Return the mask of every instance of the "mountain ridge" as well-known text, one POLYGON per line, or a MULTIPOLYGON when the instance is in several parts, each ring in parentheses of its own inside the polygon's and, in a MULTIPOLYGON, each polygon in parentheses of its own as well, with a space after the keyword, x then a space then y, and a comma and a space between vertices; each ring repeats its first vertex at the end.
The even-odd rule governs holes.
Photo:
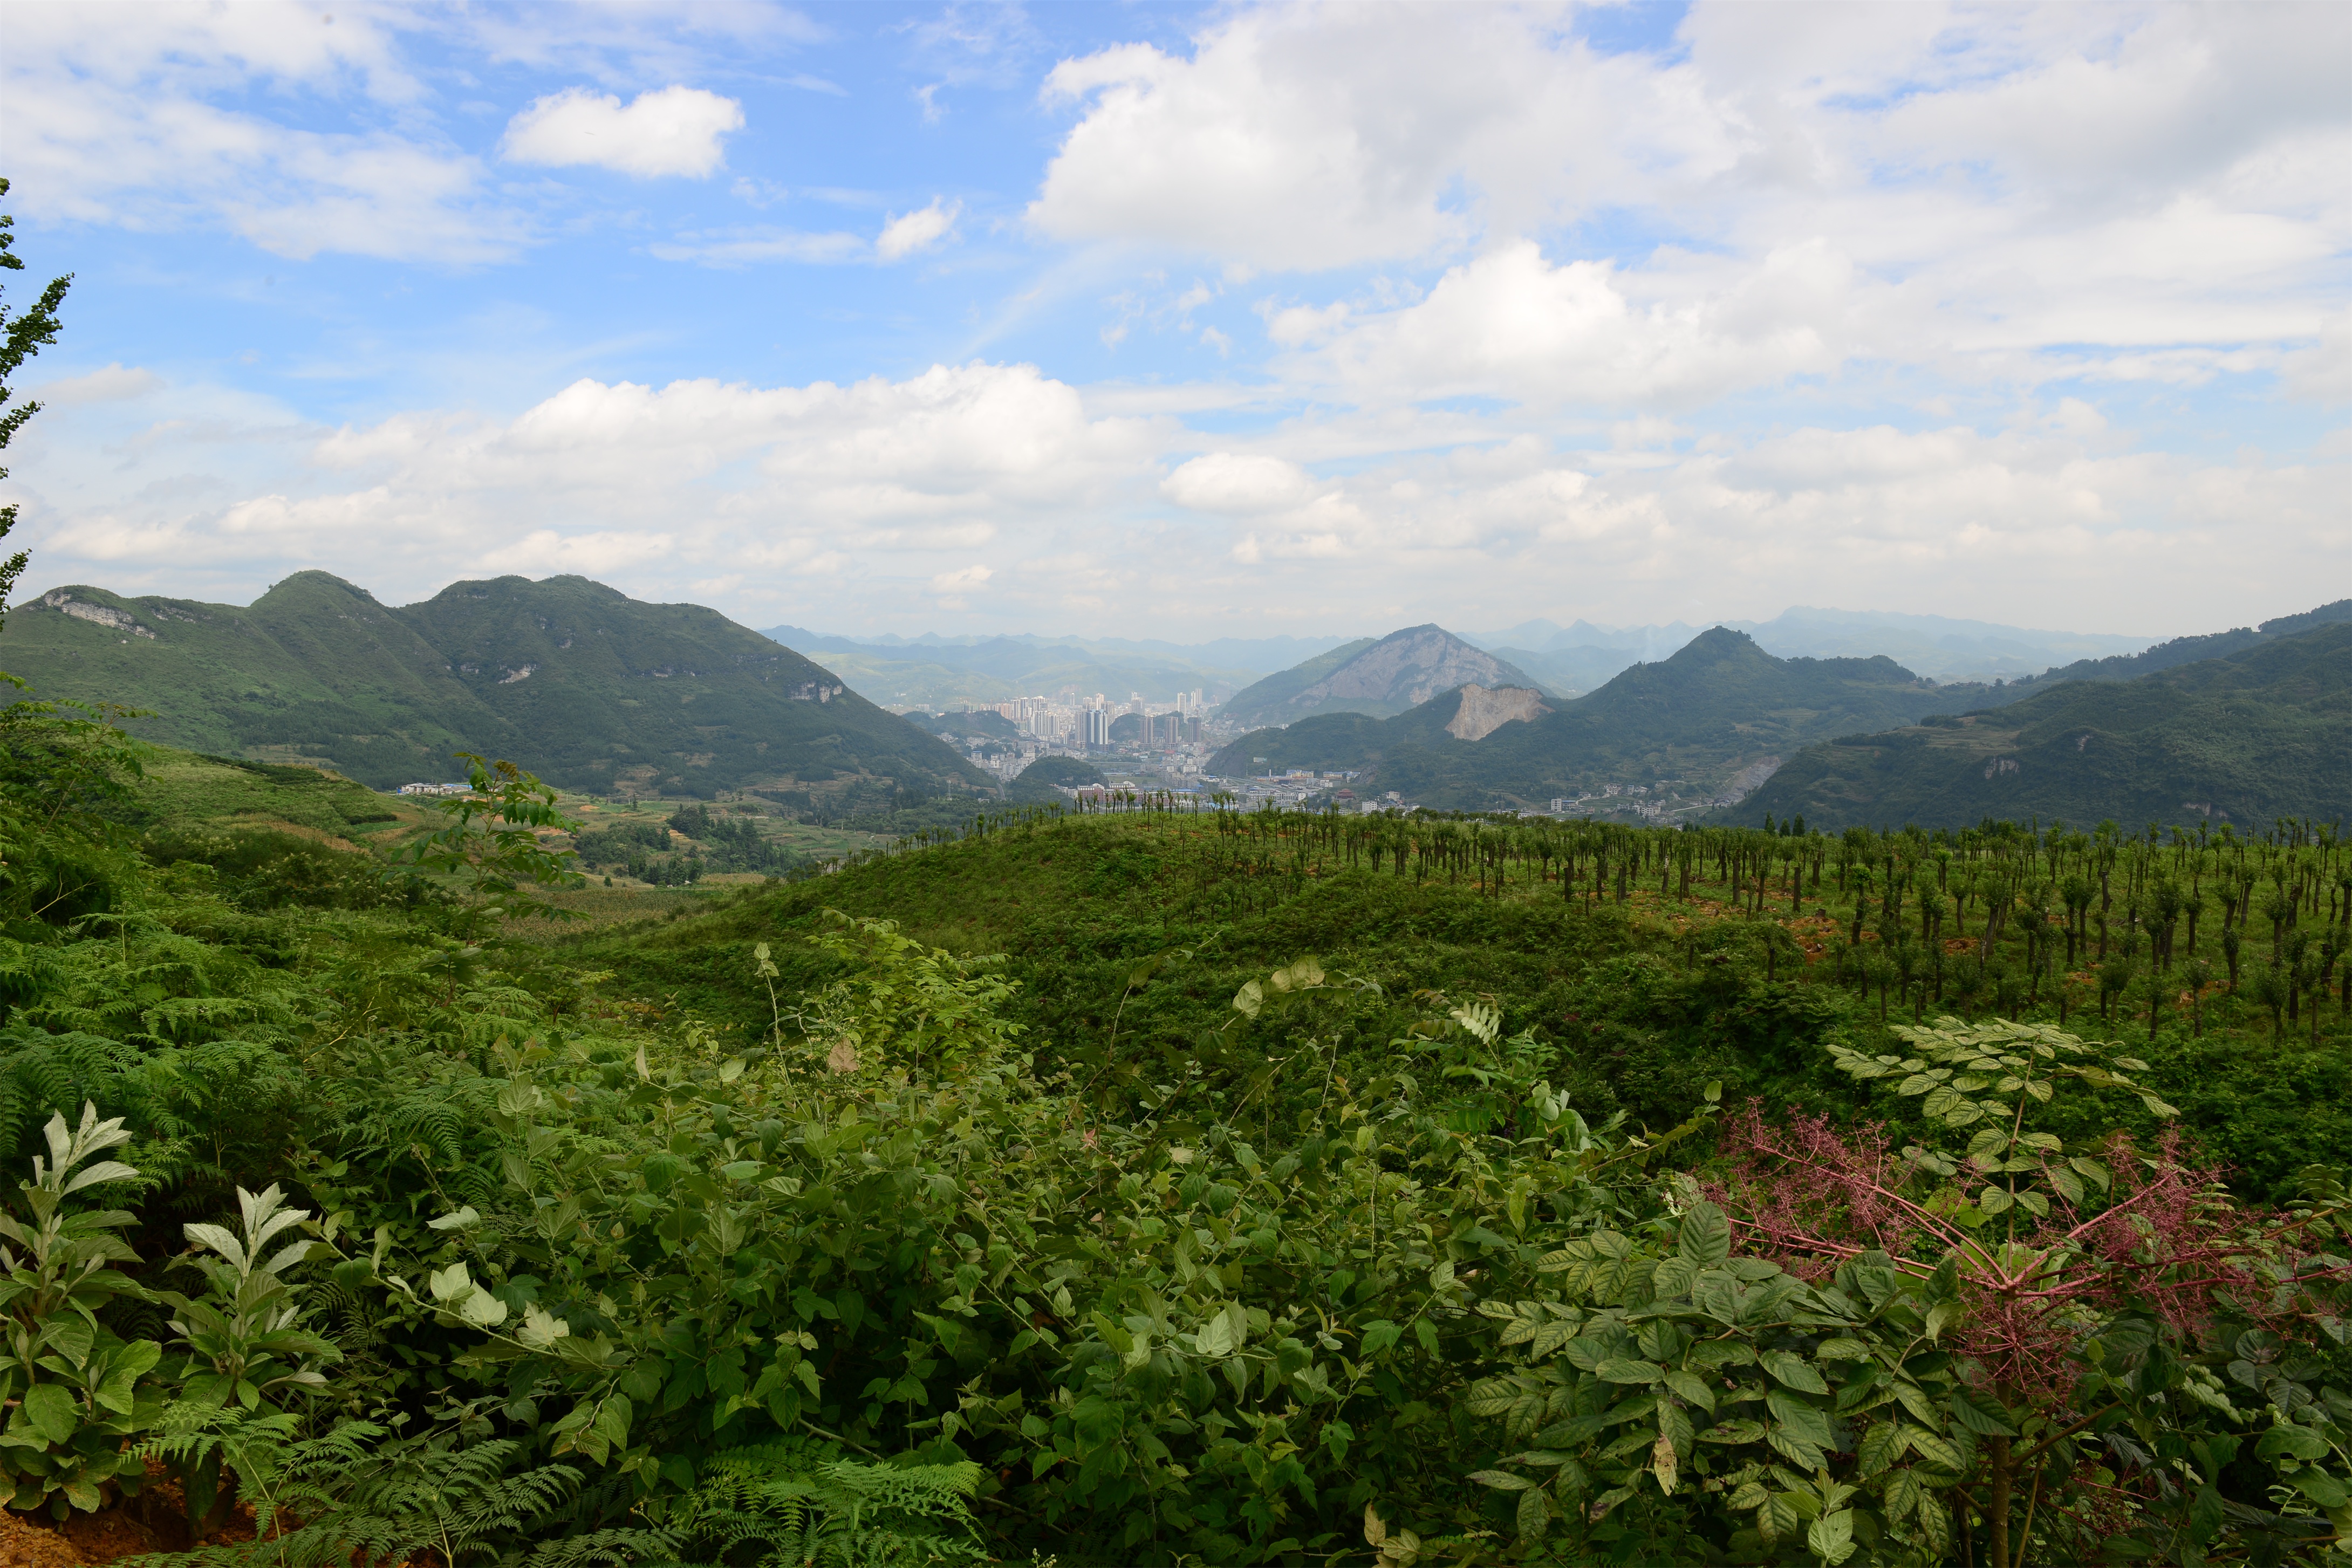
POLYGON ((1346 710, 1390 717, 1423 705, 1441 694, 1466 684, 1533 688, 1538 685, 1522 670, 1430 622, 1396 631, 1382 638, 1347 644, 1244 689, 1223 705, 1220 716, 1234 722, 1256 723, 1299 718, 1324 712, 1346 710))
POLYGON ((1798 752, 1752 796, 1717 817, 1741 822, 1801 815, 1814 827, 1968 824, 1987 818, 2062 818, 2071 823, 2205 821, 2260 825, 2283 815, 2320 820, 2352 816, 2352 622, 2279 618, 2305 628, 2232 647, 2213 657, 2165 665, 2126 681, 2068 681, 2009 704, 1876 733, 1836 737, 1798 752))
POLYGON ((1685 815, 1713 805, 1744 772, 1862 722, 1905 719, 1975 702, 1973 688, 1937 688, 1888 659, 1781 660, 1764 652, 1745 633, 1712 627, 1664 662, 1636 665, 1589 695, 1567 702, 1528 701, 1526 716, 1493 725, 1464 722, 1465 700, 1488 706, 1492 699, 1458 687, 1391 718, 1326 713, 1244 736, 1219 752, 1209 768, 1220 775, 1251 768, 1261 755, 1269 768, 1351 768, 1370 775, 1357 784, 1438 808, 1542 810, 1553 800, 1610 789, 1631 792, 1605 796, 1637 815, 1671 797, 1685 815))
POLYGON ((459 581, 419 604, 394 608, 326 571, 291 575, 244 608, 158 596, 131 599, 89 585, 64 584, 17 608, 0 634, 0 661, 47 696, 117 701, 153 711, 127 724, 134 734, 188 749, 262 760, 324 765, 376 788, 463 771, 450 755, 463 749, 508 758, 567 789, 710 796, 726 789, 760 789, 796 807, 824 799, 991 789, 991 782, 945 744, 851 693, 834 673, 702 606, 646 604, 583 577, 459 581))

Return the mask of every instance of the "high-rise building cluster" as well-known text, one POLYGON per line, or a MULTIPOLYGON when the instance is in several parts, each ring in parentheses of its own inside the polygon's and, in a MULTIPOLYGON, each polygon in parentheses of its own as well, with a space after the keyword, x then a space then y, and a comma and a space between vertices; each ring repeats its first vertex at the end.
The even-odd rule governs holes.
POLYGON ((1202 689, 1177 693, 1172 703, 1156 702, 1132 692, 1124 701, 1115 701, 1101 692, 1086 697, 1066 687, 1058 700, 1040 695, 1019 697, 987 706, 1040 743, 1104 749, 1114 745, 1113 726, 1131 715, 1140 723, 1131 731, 1122 725, 1116 744, 1139 744, 1146 749, 1170 749, 1205 743, 1202 716, 1207 706, 1202 689))

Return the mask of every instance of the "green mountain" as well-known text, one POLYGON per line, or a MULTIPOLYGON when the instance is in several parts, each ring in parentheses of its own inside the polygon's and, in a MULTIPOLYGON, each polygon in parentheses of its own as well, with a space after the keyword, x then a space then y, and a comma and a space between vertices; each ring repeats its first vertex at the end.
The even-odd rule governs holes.
POLYGON ((1398 716, 1464 684, 1534 688, 1536 683, 1513 664, 1432 624, 1398 631, 1381 639, 1348 644, 1257 682, 1223 705, 1220 716, 1230 721, 1253 724, 1288 724, 1313 714, 1346 711, 1385 716, 1398 716))
POLYGON ((2078 826, 2110 818, 2129 824, 2205 820, 2262 825, 2286 815, 2328 821, 2352 816, 2352 624, 2340 622, 2282 636, 2266 636, 2225 655, 2158 670, 2126 683, 2072 681, 1993 711, 1939 716, 1888 733, 1846 737, 1801 751, 1736 811, 1740 821, 1801 815, 1809 826, 1969 824, 1989 817, 2060 819, 2078 826))
POLYGON ((1065 788, 1100 786, 1106 782, 1105 776, 1092 765, 1080 758, 1061 755, 1050 755, 1038 758, 1008 785, 1007 799, 1017 802, 1053 803, 1067 799, 1060 791, 1065 788))
POLYGON ((1544 809, 1552 800, 1583 798, 1581 810, 1656 817, 1691 814, 1743 795, 1784 758, 1811 742, 1867 725, 1898 723, 1980 699, 1977 688, 1936 688, 1888 659, 1783 659, 1763 653, 1747 634, 1717 627, 1703 633, 1668 659, 1633 667, 1585 698, 1554 703, 1530 689, 1461 687, 1389 720, 1331 714, 1244 736, 1212 758, 1211 772, 1229 776, 1297 768, 1369 769, 1371 787, 1427 806, 1457 809, 1544 809))
POLYGON ((57 589, 11 612, 0 639, 0 664, 45 696, 117 701, 148 712, 127 726, 142 737, 188 749, 266 761, 328 766, 374 788, 463 775, 451 754, 467 749, 511 759, 558 785, 594 792, 709 796, 755 788, 792 804, 838 809, 905 792, 988 790, 990 783, 948 746, 851 693, 827 670, 704 607, 642 603, 581 577, 457 582, 427 601, 395 610, 331 574, 306 570, 242 608, 160 597, 127 599, 85 585, 57 589))
POLYGON ((2133 681, 2149 674, 2224 655, 2327 625, 2352 622, 2352 599, 2340 600, 2308 612, 2275 618, 2254 627, 2171 639, 2136 653, 2078 660, 2063 666, 2053 666, 2039 675, 2015 680, 1990 694, 1998 701, 2014 701, 2071 681, 2133 681))

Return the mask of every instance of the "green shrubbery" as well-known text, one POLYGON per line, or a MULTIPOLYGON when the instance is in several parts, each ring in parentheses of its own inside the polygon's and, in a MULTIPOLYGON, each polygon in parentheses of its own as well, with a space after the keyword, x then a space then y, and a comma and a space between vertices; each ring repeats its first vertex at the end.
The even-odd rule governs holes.
MULTIPOLYGON (((30 876, 3 889, 0 1158, 39 1163, 11 1222, 6 1469, 23 1508, 103 1507, 163 1462, 203 1525, 242 1497, 285 1531, 208 1553, 321 1565, 432 1552, 446 1562, 950 1563, 1847 1563, 2319 1558, 2346 1525, 2339 1197, 2326 1178, 2274 1213, 2242 1207, 2175 1137, 2163 1048, 2091 1046, 2044 1023, 1876 1020, 1834 959, 1752 914, 1644 925, 1632 891, 1701 876, 1711 840, 1560 841, 1550 862, 1495 852, 1474 823, 1378 868, 1312 822, 1025 817, 830 876, 720 901, 707 918, 572 945, 517 942, 499 917, 560 901, 570 862, 538 836, 562 824, 533 779, 485 764, 444 831, 373 871, 377 902, 268 893, 281 855, 155 858, 93 811, 37 820, 0 794, 0 836, 104 868, 106 906, 75 909, 30 876), (1894 1142, 1849 1114, 1895 1114, 1894 1142)), ((1741 906, 1795 875, 1815 840, 1734 841, 1741 906)))

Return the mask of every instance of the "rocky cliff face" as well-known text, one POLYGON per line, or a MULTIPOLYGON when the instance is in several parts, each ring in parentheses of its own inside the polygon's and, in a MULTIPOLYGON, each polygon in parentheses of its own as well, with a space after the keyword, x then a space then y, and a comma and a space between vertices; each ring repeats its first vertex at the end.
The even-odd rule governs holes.
POLYGON ((1535 683, 1513 665, 1455 637, 1433 623, 1391 633, 1281 705, 1283 711, 1274 722, 1286 723, 1320 711, 1347 710, 1386 716, 1402 713, 1457 686, 1473 684, 1485 687, 1526 687, 1533 698, 1535 683))
POLYGON ((1486 688, 1474 684, 1462 687, 1456 714, 1444 727, 1457 739, 1475 742, 1507 723, 1530 721, 1553 710, 1541 700, 1540 693, 1522 687, 1486 688))

